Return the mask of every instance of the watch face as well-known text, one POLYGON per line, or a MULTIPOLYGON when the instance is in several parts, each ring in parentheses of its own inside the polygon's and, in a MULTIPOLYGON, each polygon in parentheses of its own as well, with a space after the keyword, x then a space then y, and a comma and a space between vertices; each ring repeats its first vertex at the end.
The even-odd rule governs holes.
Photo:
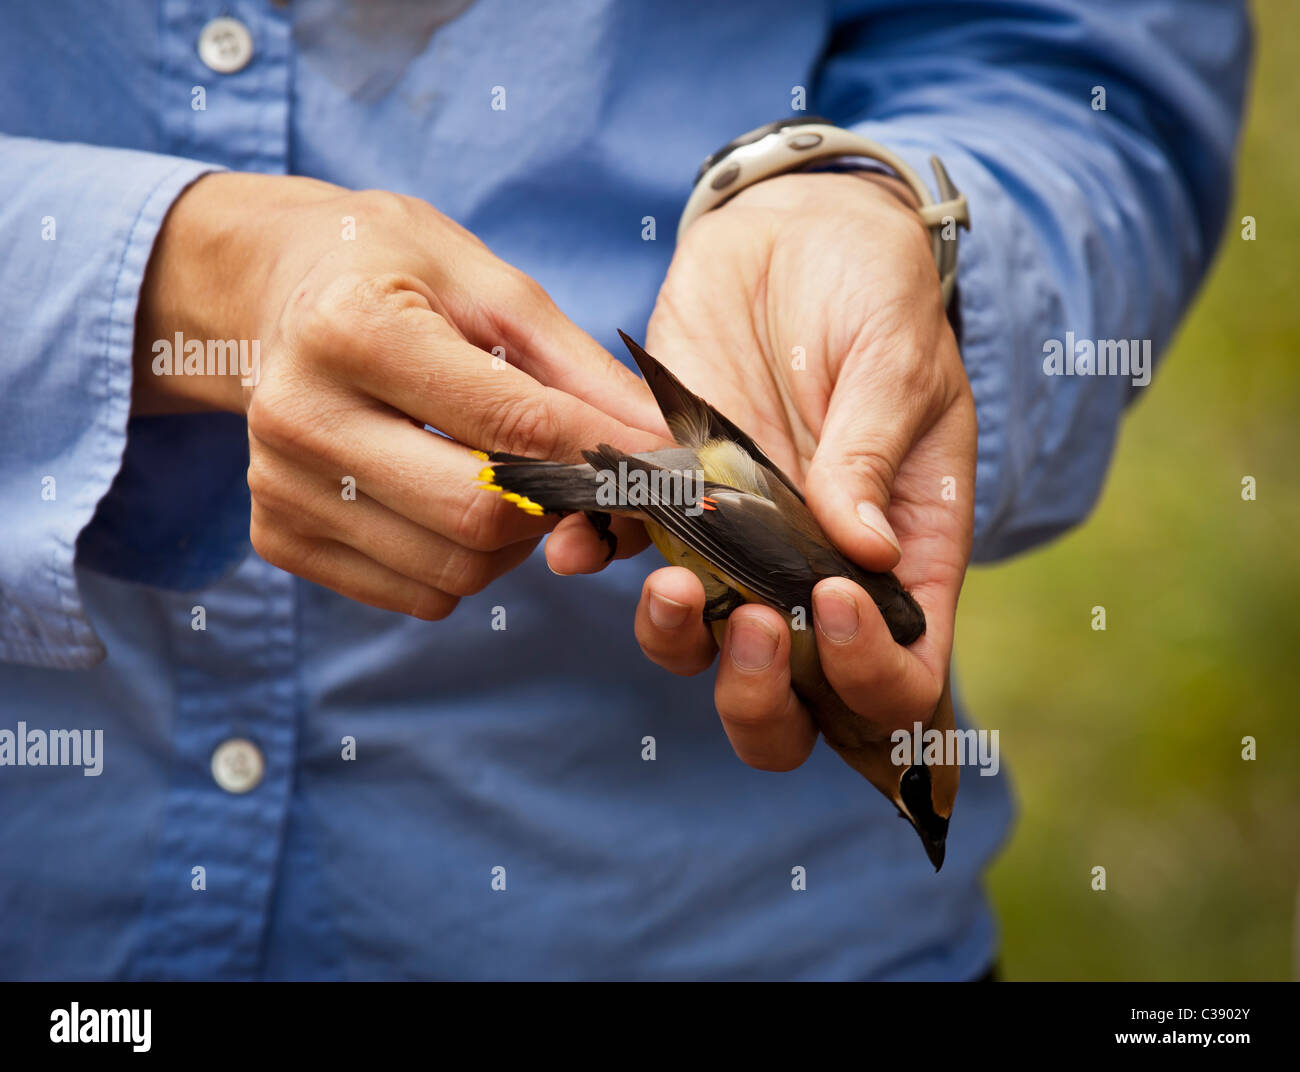
POLYGON ((739 147, 754 143, 769 135, 791 127, 813 124, 833 125, 830 120, 819 116, 806 116, 781 119, 756 128, 734 139, 710 155, 700 167, 694 180, 694 184, 698 183, 705 173, 720 160, 739 147))

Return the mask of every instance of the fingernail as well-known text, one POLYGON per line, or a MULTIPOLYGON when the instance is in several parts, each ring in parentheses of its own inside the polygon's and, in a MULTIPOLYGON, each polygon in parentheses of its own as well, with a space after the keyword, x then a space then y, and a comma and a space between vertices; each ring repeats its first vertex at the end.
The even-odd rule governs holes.
POLYGON ((820 630, 832 641, 838 643, 845 643, 850 640, 857 634, 859 627, 859 618, 856 604, 849 597, 833 588, 826 590, 815 590, 813 597, 815 622, 820 630))
POLYGON ((734 664, 741 669, 752 672, 766 669, 773 661, 778 643, 778 637, 765 623, 744 620, 732 623, 730 640, 730 656, 734 664))
POLYGON ((664 630, 673 630, 684 624, 690 612, 689 606, 666 598, 656 594, 650 594, 648 609, 650 620, 658 628, 664 630))
POLYGON ((875 504, 869 501, 862 501, 857 504, 856 511, 860 521, 883 538, 901 553, 901 546, 882 510, 875 504))

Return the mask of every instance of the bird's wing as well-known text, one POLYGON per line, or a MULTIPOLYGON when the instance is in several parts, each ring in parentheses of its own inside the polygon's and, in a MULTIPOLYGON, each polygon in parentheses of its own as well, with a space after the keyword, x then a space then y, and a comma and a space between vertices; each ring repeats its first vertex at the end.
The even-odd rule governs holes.
POLYGON ((802 493, 792 480, 767 456, 751 437, 714 407, 684 386, 679 379, 620 329, 619 334, 641 371, 666 421, 673 427, 673 418, 677 418, 699 432, 703 439, 721 439, 735 442, 745 449, 754 460, 773 475, 802 501, 802 493))
MULTIPOLYGON (((810 568, 806 555, 792 543, 789 526, 775 504, 768 499, 723 485, 705 483, 702 497, 695 502, 669 501, 654 490, 668 482, 647 481, 648 495, 639 506, 640 512, 679 540, 686 547, 718 569, 732 585, 789 614, 799 607, 809 610, 811 589, 819 578, 810 568)), ((626 454, 603 443, 598 450, 583 452, 593 469, 617 470, 622 462, 629 472, 665 470, 650 459, 626 454)))

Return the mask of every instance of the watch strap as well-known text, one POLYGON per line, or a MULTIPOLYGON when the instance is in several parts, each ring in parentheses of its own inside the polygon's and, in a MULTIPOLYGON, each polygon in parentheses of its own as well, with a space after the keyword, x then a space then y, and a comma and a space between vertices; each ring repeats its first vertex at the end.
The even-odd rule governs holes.
POLYGON ((698 217, 724 203, 741 190, 763 180, 838 158, 852 157, 868 159, 884 165, 910 187, 920 204, 916 211, 930 233, 932 248, 946 303, 950 301, 955 287, 957 260, 957 227, 970 228, 969 208, 965 196, 958 191, 937 155, 929 157, 940 196, 936 199, 920 176, 897 154, 878 143, 814 116, 804 119, 781 120, 749 132, 709 157, 702 165, 678 225, 678 240, 698 217))

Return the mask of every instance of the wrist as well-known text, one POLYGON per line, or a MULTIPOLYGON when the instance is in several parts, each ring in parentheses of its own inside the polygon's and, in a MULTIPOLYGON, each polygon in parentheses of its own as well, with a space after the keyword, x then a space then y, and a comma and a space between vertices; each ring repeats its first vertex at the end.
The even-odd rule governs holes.
POLYGON ((861 205, 877 211, 906 216, 924 229, 916 210, 917 200, 903 181, 884 173, 860 170, 795 172, 774 176, 747 188, 713 211, 722 214, 732 205, 809 211, 823 213, 829 210, 838 211, 850 206, 861 205))
POLYGON ((850 169, 839 173, 845 174, 891 194, 897 201, 911 213, 915 214, 920 207, 920 202, 915 193, 905 182, 897 177, 883 172, 860 169, 850 169))
POLYGON ((321 196, 328 184, 290 177, 218 172, 206 175, 187 188, 172 206, 155 241, 141 289, 136 321, 132 410, 137 414, 217 410, 243 413, 246 389, 265 339, 267 285, 281 240, 276 222, 282 210, 321 196))
POLYGON ((857 180, 862 187, 888 190, 898 203, 905 205, 922 221, 939 275, 944 305, 949 303, 956 286, 958 227, 970 228, 970 216, 966 198, 957 189, 937 155, 929 157, 939 195, 936 201, 930 188, 904 158, 896 152, 853 131, 835 126, 819 116, 778 120, 745 133, 708 157, 701 167, 678 223, 678 241, 697 219, 756 186, 797 173, 814 178, 806 169, 813 166, 843 166, 845 160, 860 159, 882 165, 906 184, 911 196, 877 179, 857 180))
POLYGON ((776 213, 781 222, 772 241, 800 243, 809 240, 815 231, 809 225, 818 220, 823 226, 816 228, 817 242, 835 242, 841 235, 852 242, 860 239, 859 221, 896 257, 913 257, 922 263, 934 263, 928 233, 915 208, 915 199, 904 183, 885 174, 859 171, 843 172, 818 171, 789 173, 769 178, 741 191, 735 197, 709 214, 725 218, 733 205, 736 211, 755 210, 776 213), (845 223, 828 233, 824 226, 830 216, 845 223))

